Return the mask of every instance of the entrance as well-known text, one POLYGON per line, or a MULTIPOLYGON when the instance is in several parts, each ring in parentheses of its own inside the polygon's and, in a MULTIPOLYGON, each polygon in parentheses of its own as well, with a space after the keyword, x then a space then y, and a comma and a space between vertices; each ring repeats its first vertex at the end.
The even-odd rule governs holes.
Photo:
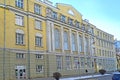
POLYGON ((16 79, 26 79, 26 71, 25 66, 16 66, 15 72, 16 76, 16 79))

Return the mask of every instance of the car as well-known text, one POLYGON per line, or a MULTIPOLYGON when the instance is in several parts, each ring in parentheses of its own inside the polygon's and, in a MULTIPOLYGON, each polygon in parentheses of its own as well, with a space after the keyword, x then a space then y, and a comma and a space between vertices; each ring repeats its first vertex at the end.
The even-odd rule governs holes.
POLYGON ((120 80, 120 72, 114 72, 112 78, 112 80, 120 80))

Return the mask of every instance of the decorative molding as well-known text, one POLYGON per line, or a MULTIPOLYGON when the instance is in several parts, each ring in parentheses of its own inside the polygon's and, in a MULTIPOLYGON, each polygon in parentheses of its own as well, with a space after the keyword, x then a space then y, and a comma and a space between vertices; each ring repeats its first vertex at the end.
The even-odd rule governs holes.
POLYGON ((72 10, 68 10, 68 13, 73 16, 74 16, 74 12, 72 10))

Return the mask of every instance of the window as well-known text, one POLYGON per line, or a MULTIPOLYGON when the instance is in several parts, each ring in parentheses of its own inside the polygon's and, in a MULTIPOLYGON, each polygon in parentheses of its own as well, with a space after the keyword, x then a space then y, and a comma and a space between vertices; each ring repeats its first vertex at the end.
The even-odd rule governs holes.
POLYGON ((36 72, 40 72, 39 73, 43 72, 43 66, 41 65, 36 65, 36 72))
POLYGON ((60 49, 60 31, 57 29, 56 28, 54 32, 55 38, 55 49, 60 49))
POLYGON ((42 37, 38 36, 35 36, 35 44, 36 46, 40 46, 41 48, 42 44, 42 37))
POLYGON ((24 24, 24 17, 19 15, 16 15, 15 19, 16 17, 16 19, 15 23, 20 26, 23 26, 24 24))
POLYGON ((80 27, 80 23, 77 21, 76 20, 75 25, 78 29, 80 27))
POLYGON ((18 33, 16 33, 16 44, 24 44, 24 34, 18 33))
POLYGON ((68 48, 68 34, 65 30, 64 35, 64 50, 68 50, 69 46, 68 48))
POLYGON ((92 63, 90 58, 87 58, 87 67, 91 68, 92 67, 92 63))
POLYGON ((52 14, 52 18, 57 19, 57 12, 53 12, 52 14))
POLYGON ((40 30, 41 28, 42 30, 41 22, 42 21, 35 20, 35 28, 40 30))
POLYGON ((72 27, 73 23, 73 19, 68 18, 70 19, 68 19, 68 25, 69 23, 72 27))
POLYGON ((86 58, 82 57, 80 59, 81 64, 80 62, 81 67, 84 67, 85 65, 84 61, 85 63, 85 59, 86 58))
POLYGON ((41 14, 41 12, 40 7, 41 9, 40 5, 36 4, 34 4, 34 12, 37 14, 41 14))
POLYGON ((79 51, 82 52, 82 38, 79 34, 79 51))
POLYGON ((61 15, 61 21, 64 22, 66 21, 66 17, 63 15, 61 15))
POLYGON ((41 54, 34 54, 36 55, 36 59, 43 59, 43 55, 41 54))
POLYGON ((76 41, 75 36, 75 35, 76 34, 72 33, 72 51, 76 51, 76 46, 75 39, 76 41))
POLYGON ((69 70, 71 69, 71 57, 70 56, 66 56, 66 69, 69 70))
POLYGON ((57 70, 61 70, 62 68, 62 56, 56 56, 57 69, 57 70))
POLYGON ((23 8, 23 0, 15 0, 15 6, 19 8, 23 8))
POLYGON ((74 69, 79 69, 80 65, 79 62, 78 57, 74 57, 74 69))
POLYGON ((17 59, 21 59, 25 58, 25 54, 23 53, 16 53, 16 57, 17 59))

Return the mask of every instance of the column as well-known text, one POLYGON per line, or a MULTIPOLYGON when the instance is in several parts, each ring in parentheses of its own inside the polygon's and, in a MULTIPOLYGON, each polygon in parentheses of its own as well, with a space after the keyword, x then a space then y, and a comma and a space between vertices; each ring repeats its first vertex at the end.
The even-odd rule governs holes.
POLYGON ((69 33, 70 39, 70 50, 72 54, 72 44, 71 33, 71 29, 69 29, 69 33))
POLYGON ((47 27, 46 34, 47 44, 46 44, 49 52, 51 52, 51 25, 49 21, 46 21, 46 29, 47 27))
POLYGON ((64 34, 63 27, 62 25, 61 27, 61 40, 62 46, 61 44, 62 50, 63 53, 64 51, 64 39, 63 32, 64 34))
POLYGON ((51 38, 52 37, 51 41, 52 45, 51 43, 52 47, 51 45, 53 53, 55 50, 55 42, 54 38, 55 40, 54 35, 54 23, 52 23, 51 26, 51 33, 52 31, 51 36, 52 34, 51 38))
POLYGON ((80 54, 79 47, 79 35, 77 30, 77 46, 78 54, 80 54))

